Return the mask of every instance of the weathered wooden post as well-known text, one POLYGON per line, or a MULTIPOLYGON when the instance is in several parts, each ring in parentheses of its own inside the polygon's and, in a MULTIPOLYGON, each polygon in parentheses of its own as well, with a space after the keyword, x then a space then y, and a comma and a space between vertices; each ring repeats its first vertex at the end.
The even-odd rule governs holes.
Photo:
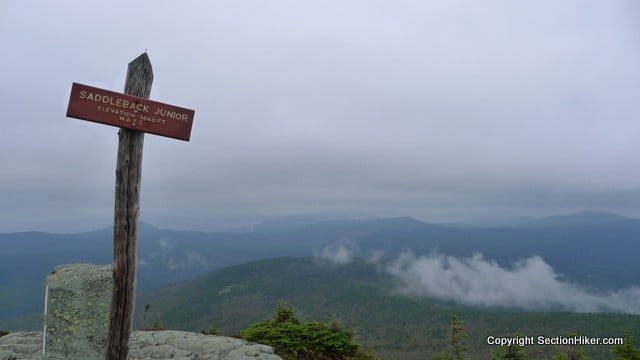
POLYGON ((128 64, 125 88, 125 95, 76 83, 72 87, 67 116, 120 127, 116 171, 114 226, 113 285, 109 330, 105 360, 123 360, 127 359, 132 328, 132 318, 135 296, 137 228, 144 134, 146 132, 188 141, 195 111, 149 100, 153 78, 152 66, 146 52, 128 64))
MULTIPOLYGON (((135 296, 136 253, 137 241, 137 226, 139 211, 139 201, 144 135, 142 132, 121 128, 118 133, 119 137, 116 170, 114 225, 113 287, 106 360, 126 360, 128 355, 128 348, 132 327, 132 318, 135 296)), ((125 86, 125 93, 131 95, 148 99, 150 95, 153 79, 152 67, 146 52, 128 64, 125 86)))

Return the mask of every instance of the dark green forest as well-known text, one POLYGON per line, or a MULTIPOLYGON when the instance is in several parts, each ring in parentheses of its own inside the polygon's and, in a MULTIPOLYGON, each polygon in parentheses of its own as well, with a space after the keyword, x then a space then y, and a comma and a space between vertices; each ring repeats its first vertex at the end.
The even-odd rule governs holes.
MULTIPOLYGON (((137 324, 142 327, 158 320, 167 328, 201 332, 214 326, 221 335, 237 336, 250 325, 270 318, 279 301, 285 301, 294 306, 302 319, 322 321, 337 318, 348 328, 355 330, 355 339, 386 359, 428 359, 447 349, 451 315, 457 315, 465 325, 468 349, 465 359, 490 359, 496 351, 496 346, 487 344, 487 337, 538 336, 552 337, 575 333, 596 337, 622 337, 627 330, 634 334, 640 334, 640 315, 555 312, 528 312, 500 309, 473 308, 435 302, 431 300, 394 293, 392 280, 364 261, 358 259, 348 266, 332 267, 315 258, 281 258, 254 262, 217 271, 196 280, 145 293, 139 299, 138 310, 149 304, 148 314, 137 312, 137 324)), ((530 359, 549 358, 561 347, 549 345, 534 345, 525 347, 530 359)), ((607 346, 588 346, 584 349, 592 359, 613 359, 607 346)))

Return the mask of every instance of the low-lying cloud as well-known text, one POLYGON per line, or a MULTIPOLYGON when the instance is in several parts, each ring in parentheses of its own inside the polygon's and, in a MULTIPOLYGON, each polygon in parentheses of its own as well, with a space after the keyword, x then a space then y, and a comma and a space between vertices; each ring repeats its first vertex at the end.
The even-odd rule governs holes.
MULTIPOLYGON (((575 283, 559 274, 539 256, 532 256, 514 263, 509 266, 502 266, 478 253, 470 257, 461 258, 435 253, 417 256, 408 250, 389 261, 384 261, 382 252, 376 251, 366 258, 366 262, 377 266, 379 270, 391 275, 398 280, 398 291, 404 294, 457 303, 470 306, 515 308, 527 310, 541 310, 583 312, 611 312, 640 314, 640 287, 634 286, 617 291, 597 292, 575 283)), ((315 252, 315 256, 334 266, 346 265, 358 256, 362 255, 355 241, 343 240, 334 242, 315 252)))
POLYGON ((438 254, 417 257, 408 251, 400 255, 386 266, 386 271, 401 280, 400 291, 404 293, 460 303, 473 306, 498 306, 518 308, 529 310, 561 310, 577 312, 607 312, 640 313, 640 287, 632 287, 619 291, 604 293, 595 293, 564 279, 538 255, 520 261, 507 268, 478 254, 465 258, 459 258, 438 254))
POLYGON ((198 268, 207 269, 210 267, 208 261, 201 255, 197 253, 190 251, 185 251, 173 254, 168 260, 167 265, 170 270, 177 270, 194 268, 198 268))
POLYGON ((327 261, 334 266, 339 265, 344 265, 352 261, 356 254, 358 249, 356 243, 350 240, 340 240, 342 241, 337 241, 326 246, 320 251, 315 251, 315 256, 319 258, 323 259, 327 261))
POLYGON ((197 268, 205 269, 206 270, 211 268, 210 264, 206 257, 201 254, 194 251, 186 250, 175 250, 175 246, 170 240, 164 239, 158 239, 157 246, 150 250, 143 256, 139 257, 138 266, 143 267, 151 265, 160 265, 165 267, 172 271, 197 268))

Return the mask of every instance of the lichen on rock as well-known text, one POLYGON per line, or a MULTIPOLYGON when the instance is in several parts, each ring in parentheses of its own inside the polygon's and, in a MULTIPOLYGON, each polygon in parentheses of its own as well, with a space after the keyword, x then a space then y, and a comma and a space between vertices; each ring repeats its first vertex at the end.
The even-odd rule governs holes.
POLYGON ((112 274, 110 265, 74 264, 59 265, 47 276, 47 299, 45 320, 46 328, 45 360, 59 358, 81 358, 87 360, 103 360, 108 332, 108 320, 111 300, 112 274))

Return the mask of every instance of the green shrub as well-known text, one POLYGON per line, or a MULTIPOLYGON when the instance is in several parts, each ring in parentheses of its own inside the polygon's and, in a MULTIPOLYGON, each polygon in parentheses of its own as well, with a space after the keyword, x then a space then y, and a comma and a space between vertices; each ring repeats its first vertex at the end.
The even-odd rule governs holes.
POLYGON ((202 334, 207 335, 219 335, 219 333, 216 327, 212 325, 208 330, 202 329, 201 332, 202 334))
POLYGON ((616 356, 615 360, 640 360, 640 348, 635 347, 635 340, 630 330, 626 330, 624 336, 624 343, 620 345, 616 345, 611 348, 610 352, 616 356))
POLYGON ((166 330, 159 316, 158 316, 151 329, 153 331, 162 331, 166 330))
POLYGON ((275 352, 286 360, 296 360, 300 359, 311 360, 346 360, 357 359, 361 360, 376 359, 371 353, 361 351, 359 346, 353 339, 353 333, 342 328, 339 323, 334 319, 328 322, 302 321, 295 317, 293 307, 280 302, 273 320, 267 320, 254 324, 241 332, 242 338, 249 341, 257 342, 275 347, 275 352))

